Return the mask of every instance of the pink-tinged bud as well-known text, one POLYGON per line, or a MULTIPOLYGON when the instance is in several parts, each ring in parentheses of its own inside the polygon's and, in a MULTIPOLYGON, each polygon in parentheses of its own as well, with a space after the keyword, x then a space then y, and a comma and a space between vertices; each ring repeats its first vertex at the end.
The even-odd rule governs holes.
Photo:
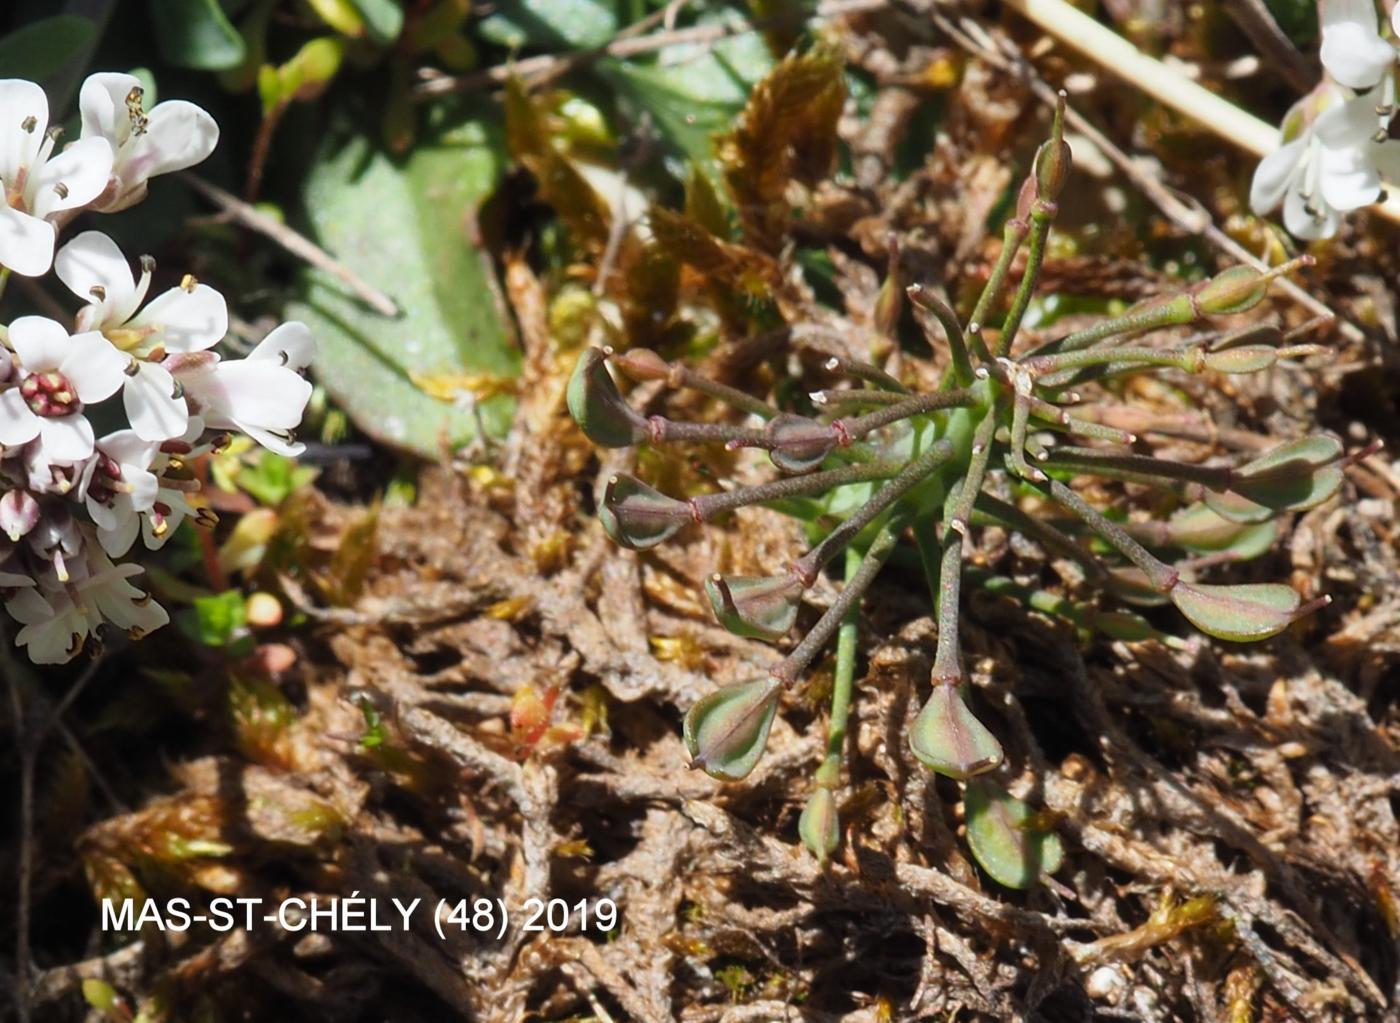
POLYGON ((28 491, 16 488, 9 491, 0 497, 0 529, 14 543, 27 534, 37 525, 40 514, 40 507, 38 502, 28 491))
POLYGON ((598 517, 608 535, 621 546, 638 550, 651 548, 666 540, 687 523, 694 520, 689 504, 670 498, 630 475, 622 474, 609 478, 598 517))
POLYGON ((1036 179, 1031 175, 1025 179, 1019 192, 1016 204, 1015 219, 1025 225, 1029 225, 1031 215, 1037 195, 1036 179))
POLYGON ((910 746, 916 757, 925 765, 940 774, 960 780, 994 769, 1002 762, 1003 752, 999 742, 972 712, 963 699, 960 686, 936 679, 929 699, 918 716, 910 732, 910 746))
POLYGON ((751 772, 764 751, 782 687, 775 678, 766 678, 722 688, 699 700, 686 715, 684 723, 684 742, 691 756, 693 766, 722 781, 740 781, 751 772))
POLYGON ((799 820, 798 831, 803 843, 819 862, 825 863, 839 844, 840 832, 840 821, 835 799, 830 789, 819 786, 809 799, 799 820))
POLYGON ((798 474, 808 472, 817 468, 838 444, 838 433, 833 427, 799 415, 784 413, 771 420, 767 428, 771 462, 784 473, 798 474))
POLYGON ((1284 584, 1207 585, 1183 582, 1176 583, 1170 593, 1171 602, 1200 630, 1219 639, 1241 642, 1259 641, 1278 634, 1299 618, 1330 602, 1330 598, 1320 598, 1303 606, 1299 593, 1284 584))
POLYGON ((771 577, 727 577, 713 573, 705 582, 705 590, 718 621, 731 632, 737 635, 775 641, 788 634, 795 622, 803 590, 800 580, 789 574, 771 577))
POLYGON ((601 349, 590 348, 581 355, 567 386, 566 399, 570 413, 585 435, 594 443, 602 447, 625 447, 641 442, 647 435, 645 419, 628 404, 618 390, 605 365, 606 355, 601 349))
POLYGON ((978 862, 994 880, 1010 889, 1025 889, 1059 869, 1063 862, 1063 847, 1057 835, 1036 825, 1029 805, 1013 796, 994 780, 976 777, 968 782, 963 796, 968 844, 978 862))
POLYGON ((655 352, 649 349, 637 348, 621 354, 612 356, 611 361, 618 369, 631 379, 639 382, 666 379, 671 371, 671 366, 655 352))

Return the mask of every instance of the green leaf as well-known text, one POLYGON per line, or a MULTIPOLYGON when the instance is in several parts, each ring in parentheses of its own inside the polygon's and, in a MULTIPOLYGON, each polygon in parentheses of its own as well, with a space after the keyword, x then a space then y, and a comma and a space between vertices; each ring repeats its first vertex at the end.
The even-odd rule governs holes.
POLYGON ((399 35, 403 27, 404 17, 402 7, 394 0, 351 0, 352 4, 363 20, 367 34, 371 41, 382 46, 393 42, 399 35))
POLYGON ((90 19, 73 15, 55 15, 26 25, 0 39, 0 65, 6 77, 27 79, 44 85, 61 71, 68 62, 81 57, 95 40, 97 27, 90 19))
POLYGON ((241 64, 245 56, 245 44, 241 35, 229 21, 218 0, 150 0, 151 16, 158 48, 165 59, 176 66, 198 70, 219 71, 233 68, 241 64))
POLYGON ((219 648, 227 646, 242 633, 245 625, 245 605, 242 593, 236 589, 213 595, 194 598, 192 612, 181 617, 181 624, 185 632, 204 645, 219 648))
POLYGON ((492 13, 479 23, 478 30, 481 36, 488 41, 510 49, 531 48, 552 49, 565 48, 588 49, 604 45, 614 37, 619 27, 615 5, 601 0, 503 0, 492 5, 492 13))
POLYGON ((1009 888, 1024 889, 1059 869, 1063 861, 1063 848, 1057 834, 1035 828, 1029 805, 1013 796, 997 783, 986 778, 973 778, 967 782, 964 799, 968 843, 977 861, 995 881, 1009 888))
MULTIPOLYGON (((712 181, 719 181, 718 166, 713 153, 712 138, 731 129, 754 87, 774 65, 760 33, 741 32, 718 42, 676 44, 659 51, 651 61, 629 61, 610 58, 598 61, 593 69, 611 85, 622 99, 650 113, 657 129, 669 143, 696 164, 704 168, 712 181)), ((739 28, 745 21, 737 12, 728 11, 698 20, 701 25, 717 23, 739 28)))
MULTIPOLYGON (((322 271, 308 271, 302 296, 292 302, 288 315, 308 322, 321 348, 315 366, 319 380, 363 432, 388 445, 434 460, 476 436, 478 419, 465 385, 457 402, 431 397, 414 379, 446 380, 478 373, 512 377, 518 373, 518 358, 501 321, 483 254, 472 245, 474 210, 495 187, 504 161, 501 139, 482 118, 457 116, 451 123, 433 125, 406 161, 394 161, 362 133, 348 131, 344 121, 328 131, 304 192, 305 203, 315 237, 330 253, 390 295, 404 312, 392 319, 370 310, 338 281, 322 271)), ((501 397, 479 403, 480 418, 490 433, 503 434, 510 421, 510 401, 501 397)))

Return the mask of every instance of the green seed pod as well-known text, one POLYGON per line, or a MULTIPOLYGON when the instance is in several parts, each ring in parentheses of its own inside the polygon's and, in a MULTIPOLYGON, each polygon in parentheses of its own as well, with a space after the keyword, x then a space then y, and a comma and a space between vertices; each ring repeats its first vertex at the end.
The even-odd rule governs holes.
POLYGON ((1217 638, 1240 642, 1263 640, 1281 632, 1300 617, 1329 602, 1329 597, 1302 606, 1299 594, 1289 586, 1275 583, 1269 584, 1213 585, 1182 582, 1176 583, 1170 594, 1173 603, 1200 630, 1217 638))
POLYGON ((1239 313, 1249 310, 1261 301, 1267 292, 1268 278, 1262 273, 1248 266, 1241 265, 1229 268, 1204 283, 1195 293, 1196 302, 1202 313, 1219 315, 1239 313))
POLYGON ((1264 345, 1248 345, 1204 353, 1203 357, 1206 368, 1219 372, 1231 374, 1244 374, 1256 372, 1275 366, 1279 355, 1274 348, 1264 345))
POLYGON ((1044 143, 1038 148, 1034 162, 1034 173, 1036 182, 1037 198, 1051 202, 1057 201, 1069 177, 1072 166, 1072 154, 1069 146, 1066 142, 1051 140, 1044 143))
POLYGON ((683 736, 694 766, 722 781, 739 781, 750 773, 764 751, 782 687, 776 679, 767 677, 722 688, 699 700, 685 716, 683 736))
POLYGON ((837 445, 837 437, 832 428, 804 416, 786 413, 777 416, 769 423, 767 431, 771 444, 770 459, 781 471, 792 474, 806 473, 817 468, 837 445))
POLYGON ((628 377, 636 381, 648 381, 666 379, 671 371, 671 366, 654 351, 644 348, 636 348, 612 357, 613 364, 628 377))
POLYGON ((1057 835, 1035 827, 1030 807, 1024 802, 1014 797, 995 781, 985 778, 975 778, 967 782, 964 803, 968 843, 977 861, 992 878, 1004 886, 1018 890, 1028 888, 1041 878, 1058 870, 1063 861, 1063 847, 1057 835))
POLYGON ((1002 762, 1003 752, 999 742, 966 705, 958 685, 936 681, 930 697, 918 716, 910 732, 910 746, 916 757, 935 772, 960 780, 994 769, 1002 762))
POLYGON ((609 479, 598 514, 599 519, 608 535, 621 546, 638 550, 654 547, 669 538, 685 524, 694 520, 689 504, 666 496, 629 474, 618 474, 609 479))
POLYGON ((725 577, 716 573, 705 581, 705 590, 717 619, 726 629, 737 635, 768 640, 780 639, 789 632, 795 622, 803 589, 801 582, 791 575, 768 577, 725 577))
POLYGON ((798 828, 799 835, 804 844, 820 863, 825 863, 839 844, 840 832, 840 821, 835 799, 830 789, 818 786, 809 799, 800 818, 798 828))
POLYGON ((622 397, 605 365, 606 353, 597 348, 589 348, 580 357, 567 386, 566 399, 570 413, 589 440, 603 448, 626 447, 640 442, 647 437, 646 421, 622 397))
POLYGON ((1333 436, 1320 434, 1283 444, 1235 470, 1230 489, 1227 493, 1208 491, 1205 496, 1206 503, 1221 516, 1236 522, 1262 522, 1282 512, 1308 510, 1330 499, 1340 488, 1344 478, 1341 462, 1343 451, 1341 442, 1333 436))

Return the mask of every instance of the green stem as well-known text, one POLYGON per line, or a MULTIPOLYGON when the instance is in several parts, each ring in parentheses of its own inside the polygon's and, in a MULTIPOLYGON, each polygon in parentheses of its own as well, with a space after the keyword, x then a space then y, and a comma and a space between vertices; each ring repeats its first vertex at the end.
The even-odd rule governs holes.
POLYGON ((969 322, 967 331, 970 344, 984 365, 993 361, 981 337, 981 330, 993 308, 1001 299, 1012 262, 1029 233, 1030 225, 1024 220, 1012 219, 1005 225, 1001 252, 975 307, 969 322))
POLYGON ((1167 593, 1175 586, 1180 577, 1180 572, 1156 558, 1117 524, 1110 521, 1071 489, 1052 477, 1048 482, 1049 495, 1058 503, 1080 516, 1089 527, 1144 572, 1150 585, 1159 592, 1167 593))
POLYGON ((844 466, 803 475, 779 478, 766 483, 750 487, 741 487, 720 493, 703 495, 689 500, 692 514, 700 521, 708 521, 723 513, 737 508, 825 492, 836 487, 894 477, 901 471, 900 463, 885 461, 876 461, 844 466))
POLYGON ((973 370, 963 334, 954 311, 936 295, 916 283, 906 290, 913 306, 918 312, 924 332, 932 337, 932 333, 927 322, 927 317, 931 315, 939 322, 947 339, 952 357, 954 377, 959 385, 966 388, 974 381, 973 370))
POLYGON ((1020 281, 997 344, 996 353, 997 357, 1004 357, 1010 350, 1037 284, 1044 258, 1047 239, 1056 210, 1055 204, 1037 198, 1032 207, 1032 220, 1029 243, 1027 265, 1020 281))
MULTIPOLYGON (((840 782, 844 746, 854 681, 856 657, 858 645, 858 615, 854 604, 848 611, 838 630, 836 657, 826 755, 816 775, 817 785, 834 790, 840 782)), ((846 583, 850 585, 860 566, 861 558, 853 548, 846 551, 845 567, 846 583)))
POLYGON ((1228 491, 1234 480, 1234 472, 1227 466, 1207 466, 1140 455, 1105 452, 1090 448, 1055 447, 1041 464, 1048 468, 1078 469, 1094 475, 1128 481, 1145 483, 1159 487, 1177 482, 1196 483, 1216 491, 1228 491))

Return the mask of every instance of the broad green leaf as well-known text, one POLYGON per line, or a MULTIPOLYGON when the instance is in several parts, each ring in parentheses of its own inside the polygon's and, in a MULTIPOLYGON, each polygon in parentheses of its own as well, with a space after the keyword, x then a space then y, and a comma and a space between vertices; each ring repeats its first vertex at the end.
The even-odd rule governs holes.
MULTIPOLYGON (((427 133, 406 161, 394 161, 363 134, 339 124, 328 131, 304 192, 306 208, 315 239, 337 258, 390 296, 403 311, 393 319, 370 310, 341 283, 322 271, 308 271, 302 295, 292 303, 288 315, 308 322, 321 345, 315 368, 319 380, 363 432, 388 445, 432 459, 471 440, 478 432, 471 381, 480 377, 516 375, 519 361, 499 316, 483 255, 472 243, 473 211, 494 188, 504 163, 501 139, 481 119, 460 117, 427 133), (420 384, 461 380, 456 391, 434 384, 431 394, 420 384)), ((500 396, 479 402, 480 419, 491 433, 503 433, 509 422, 510 402, 500 396)))
POLYGON ((90 19, 73 15, 55 15, 24 26, 0 39, 0 67, 6 77, 27 79, 45 85, 72 60, 80 58, 95 40, 96 27, 90 19))
POLYGON ((600 0, 502 0, 492 5, 492 12, 478 24, 478 32, 488 41, 511 49, 530 48, 556 49, 560 48, 587 49, 604 45, 613 38, 619 27, 615 4, 600 0))
POLYGON ((967 782, 964 799, 968 843, 978 862, 995 881, 1012 889, 1028 889, 1043 876, 1053 874, 1063 863, 1063 848, 1059 838, 1052 832, 1036 828, 1029 805, 1013 796, 997 783, 986 778, 973 778, 967 782))
POLYGON ((200 70, 217 71, 230 69, 239 65, 245 57, 245 44, 241 35, 229 21, 218 0, 150 0, 151 18, 158 47, 163 57, 176 66, 200 70))
MULTIPOLYGON (((648 111, 662 136, 693 163, 704 167, 714 182, 719 179, 711 138, 731 129, 754 87, 774 65, 760 33, 744 31, 718 42, 680 43, 659 51, 654 58, 631 60, 603 59, 593 67, 637 113, 648 111)), ((736 11, 726 11, 698 23, 735 25, 744 21, 736 11)))

